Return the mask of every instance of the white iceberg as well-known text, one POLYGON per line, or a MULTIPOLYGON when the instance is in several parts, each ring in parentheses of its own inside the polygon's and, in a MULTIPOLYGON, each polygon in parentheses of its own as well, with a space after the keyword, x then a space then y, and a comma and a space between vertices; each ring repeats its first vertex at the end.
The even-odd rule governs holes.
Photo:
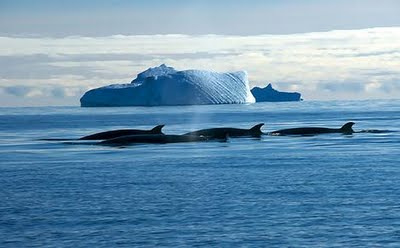
POLYGON ((138 74, 137 78, 129 84, 116 84, 102 87, 90 90, 84 94, 80 100, 82 107, 142 106, 183 105, 224 104, 233 104, 254 103, 255 99, 250 91, 247 73, 243 71, 228 73, 223 73, 201 70, 190 70, 178 71, 163 64, 159 67, 151 68, 143 72, 138 74))

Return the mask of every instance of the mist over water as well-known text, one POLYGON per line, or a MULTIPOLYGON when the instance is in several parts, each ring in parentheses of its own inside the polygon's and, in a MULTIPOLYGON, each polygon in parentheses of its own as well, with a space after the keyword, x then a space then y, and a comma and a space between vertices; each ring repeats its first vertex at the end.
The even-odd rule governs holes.
POLYGON ((225 105, 170 107, 81 108, 77 107, 0 108, 0 246, 21 247, 26 246, 41 247, 94 246, 98 247, 123 246, 266 246, 270 247, 295 246, 395 246, 399 244, 400 216, 399 190, 400 172, 400 100, 375 101, 264 103, 245 105, 225 105), (168 134, 181 134, 198 129, 213 127, 231 127, 248 128, 260 122, 266 123, 262 130, 266 132, 286 128, 305 126, 316 126, 338 128, 348 121, 355 121, 354 130, 362 132, 351 135, 331 134, 302 137, 231 138, 226 142, 212 142, 156 145, 133 145, 122 148, 41 140, 54 138, 71 139, 102 131, 123 128, 138 128, 149 129, 160 124, 165 124, 163 131, 168 134))

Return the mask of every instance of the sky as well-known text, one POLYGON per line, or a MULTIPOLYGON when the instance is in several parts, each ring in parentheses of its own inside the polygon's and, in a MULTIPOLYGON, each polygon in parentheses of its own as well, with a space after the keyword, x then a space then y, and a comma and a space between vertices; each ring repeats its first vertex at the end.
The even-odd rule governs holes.
POLYGON ((28 106, 79 105, 79 99, 86 90, 109 84, 130 82, 140 71, 165 63, 179 70, 192 69, 203 69, 221 71, 247 70, 251 86, 263 86, 270 82, 279 90, 302 92, 304 100, 379 99, 400 99, 400 1, 390 0, 339 0, 335 1, 299 0, 221 0, 217 1, 205 0, 108 0, 65 1, 35 0, 0 0, 0 106, 28 106))

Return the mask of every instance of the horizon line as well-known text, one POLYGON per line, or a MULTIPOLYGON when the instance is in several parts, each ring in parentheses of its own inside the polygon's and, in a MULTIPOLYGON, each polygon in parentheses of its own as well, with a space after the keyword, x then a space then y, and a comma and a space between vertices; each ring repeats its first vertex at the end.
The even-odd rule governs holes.
POLYGON ((9 35, 0 33, 0 38, 45 38, 52 39, 75 38, 91 38, 122 37, 151 37, 153 36, 164 37, 168 36, 173 37, 214 37, 212 36, 219 37, 254 37, 277 36, 284 36, 309 34, 337 32, 356 31, 377 30, 400 29, 400 26, 376 26, 374 27, 363 28, 355 29, 333 29, 321 31, 300 32, 288 33, 279 34, 279 33, 248 34, 244 35, 236 34, 223 34, 209 33, 199 34, 177 33, 168 33, 164 34, 160 33, 156 34, 123 34, 97 35, 93 36, 81 35, 64 35, 66 36, 58 35, 53 36, 49 35, 31 34, 27 33, 23 34, 13 34, 9 35))

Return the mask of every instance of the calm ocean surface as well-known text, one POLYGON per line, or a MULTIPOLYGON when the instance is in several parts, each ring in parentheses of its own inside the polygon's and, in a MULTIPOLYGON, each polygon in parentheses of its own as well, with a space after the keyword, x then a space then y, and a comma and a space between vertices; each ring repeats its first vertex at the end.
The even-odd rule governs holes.
POLYGON ((185 107, 113 108, 50 107, 36 108, 0 108, 0 247, 108 247, 197 246, 230 247, 244 246, 287 247, 400 246, 400 100, 382 101, 264 103, 244 105, 189 106, 185 107), (354 130, 374 129, 388 131, 377 133, 356 133, 352 135, 330 134, 308 137, 273 137, 230 139, 226 142, 218 142, 148 145, 135 145, 122 148, 39 140, 47 138, 76 138, 100 131, 123 128, 151 128, 159 124, 165 124, 164 133, 179 134, 201 128, 229 126, 247 128, 264 121, 263 132, 289 127, 312 126, 339 127, 347 121, 355 121, 354 130))

